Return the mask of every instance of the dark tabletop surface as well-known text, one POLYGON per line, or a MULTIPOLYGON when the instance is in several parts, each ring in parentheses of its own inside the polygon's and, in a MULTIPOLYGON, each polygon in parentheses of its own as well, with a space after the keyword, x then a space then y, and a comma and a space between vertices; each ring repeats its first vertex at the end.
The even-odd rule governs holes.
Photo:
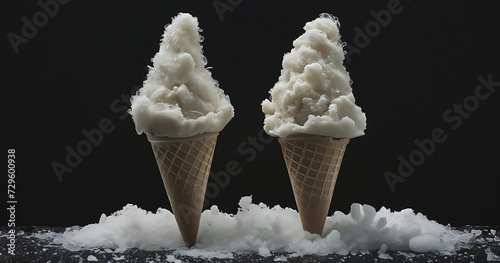
POLYGON ((32 235, 36 233, 41 233, 50 231, 59 233, 64 232, 65 227, 22 227, 16 228, 15 255, 9 255, 7 245, 9 241, 7 237, 9 229, 5 227, 1 228, 1 249, 0 262, 88 262, 88 257, 97 259, 97 262, 167 262, 173 258, 167 258, 170 254, 183 262, 283 262, 319 262, 468 262, 500 262, 493 260, 492 253, 500 257, 500 227, 470 226, 455 228, 461 230, 481 230, 482 234, 475 237, 471 240, 469 246, 458 250, 455 255, 444 255, 433 253, 426 253, 422 254, 405 251, 388 251, 384 254, 380 254, 376 251, 364 251, 353 254, 343 255, 333 254, 324 256, 312 255, 307 255, 300 257, 287 257, 287 254, 280 253, 267 257, 263 257, 256 253, 235 254, 233 259, 222 259, 214 258, 210 260, 177 255, 172 251, 168 250, 152 251, 144 251, 136 249, 130 249, 123 252, 116 252, 108 248, 97 248, 75 251, 67 250, 58 245, 51 244, 51 240, 38 239, 32 235), (489 258, 487 252, 491 252, 489 258))

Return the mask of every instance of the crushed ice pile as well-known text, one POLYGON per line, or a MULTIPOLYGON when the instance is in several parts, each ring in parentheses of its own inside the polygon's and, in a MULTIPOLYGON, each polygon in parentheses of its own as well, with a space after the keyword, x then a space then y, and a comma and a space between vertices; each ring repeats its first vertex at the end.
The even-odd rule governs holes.
POLYGON ((349 215, 338 211, 328 218, 322 235, 311 234, 302 230, 298 212, 290 208, 284 208, 277 206, 271 208, 264 204, 253 204, 251 197, 242 197, 239 203, 240 207, 235 215, 223 213, 215 205, 202 213, 198 242, 193 248, 186 247, 182 240, 173 215, 170 211, 161 208, 155 213, 146 211, 134 205, 128 204, 123 209, 108 216, 103 214, 98 223, 80 227, 68 228, 64 233, 38 234, 40 238, 52 238, 54 243, 70 250, 78 250, 99 247, 109 248, 119 252, 132 248, 147 250, 174 250, 174 254, 194 257, 213 258, 231 258, 234 253, 258 253, 263 256, 270 256, 274 253, 286 253, 292 257, 310 254, 325 255, 334 253, 343 255, 366 250, 377 250, 381 253, 390 250, 452 254, 473 237, 474 233, 461 232, 428 219, 420 213, 415 213, 411 208, 396 212, 383 207, 378 211, 368 205, 352 204, 349 215))

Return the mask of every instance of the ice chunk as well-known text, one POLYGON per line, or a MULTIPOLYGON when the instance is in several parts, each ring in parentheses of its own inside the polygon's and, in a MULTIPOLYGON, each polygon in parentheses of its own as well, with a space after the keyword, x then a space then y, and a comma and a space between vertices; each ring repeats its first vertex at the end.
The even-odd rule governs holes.
POLYGON ((487 261, 500 261, 500 256, 497 255, 492 252, 490 248, 487 248, 485 252, 486 252, 487 256, 487 261))
POLYGON ((438 238, 433 234, 428 233, 428 234, 419 235, 414 237, 409 240, 409 246, 412 251, 419 252, 419 253, 432 252, 440 251, 441 247, 442 247, 440 242, 438 238))
POLYGON ((168 261, 166 262, 175 262, 176 258, 172 255, 168 255, 166 260, 168 261))

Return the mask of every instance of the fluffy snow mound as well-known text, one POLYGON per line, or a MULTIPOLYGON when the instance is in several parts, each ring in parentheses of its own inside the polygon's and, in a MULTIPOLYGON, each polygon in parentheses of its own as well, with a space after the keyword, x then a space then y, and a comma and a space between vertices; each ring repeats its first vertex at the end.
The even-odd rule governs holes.
POLYGON ((279 206, 269 207, 263 203, 253 204, 251 197, 244 197, 240 199, 238 212, 234 215, 221 212, 216 205, 209 210, 205 210, 202 215, 197 245, 188 249, 183 242, 174 217, 170 211, 161 208, 155 213, 149 212, 131 204, 126 205, 123 209, 108 216, 103 214, 98 223, 80 227, 69 228, 63 233, 52 237, 55 243, 71 250, 87 249, 91 247, 108 247, 118 252, 131 248, 146 250, 174 250, 174 254, 210 258, 230 258, 235 253, 256 252, 263 256, 269 256, 273 253, 288 253, 292 256, 311 254, 325 255, 334 253, 341 254, 353 253, 365 250, 392 250, 420 252, 437 252, 445 254, 454 253, 456 248, 473 237, 473 233, 466 233, 454 230, 429 219, 425 216, 410 209, 395 212, 383 207, 378 211, 370 205, 352 204, 349 215, 338 211, 327 219, 322 236, 303 231, 298 212, 290 208, 283 208, 279 206))

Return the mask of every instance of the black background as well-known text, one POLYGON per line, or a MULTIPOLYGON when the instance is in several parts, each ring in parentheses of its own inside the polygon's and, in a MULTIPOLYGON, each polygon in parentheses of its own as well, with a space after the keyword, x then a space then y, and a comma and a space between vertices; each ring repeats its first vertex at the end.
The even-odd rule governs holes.
MULTIPOLYGON (((500 110, 499 94, 494 93, 459 123, 443 120, 444 113, 475 93, 479 75, 500 83, 499 60, 500 47, 498 11, 500 3, 492 1, 455 1, 447 3, 431 1, 400 0, 400 13, 391 15, 391 21, 365 43, 354 37, 375 19, 370 12, 387 9, 389 1, 72 1, 60 5, 57 13, 46 21, 35 36, 20 44, 17 54, 8 38, 9 32, 22 36, 23 16, 30 21, 42 9, 37 1, 1 1, 1 98, 3 127, 1 139, 4 163, 7 167, 7 149, 15 148, 17 164, 16 191, 16 224, 21 225, 72 226, 97 222, 101 213, 111 214, 130 202, 150 211, 169 205, 150 145, 144 135, 137 136, 131 117, 124 114, 128 97, 144 80, 150 60, 156 52, 164 28, 178 12, 188 12, 197 17, 203 30, 205 55, 214 77, 229 96, 235 109, 235 117, 219 135, 212 168, 214 173, 226 170, 226 164, 232 160, 239 163, 242 171, 208 201, 227 213, 236 213, 240 196, 253 195, 254 202, 296 208, 283 158, 277 139, 267 144, 257 140, 257 149, 249 144, 262 130, 263 117, 260 104, 279 77, 283 54, 290 51, 293 40, 303 33, 304 24, 325 12, 337 16, 341 23, 342 40, 358 49, 345 64, 352 78, 355 97, 367 116, 367 135, 351 140, 345 155, 330 210, 339 210, 347 213, 352 202, 367 203, 378 209, 383 206, 396 210, 410 207, 441 223, 454 225, 499 225, 498 207, 500 207, 498 169, 500 143, 496 129, 500 110), (384 176, 385 171, 397 173, 400 155, 406 158, 417 148, 413 141, 430 138, 434 128, 442 128, 446 137, 413 173, 391 191, 384 176), (64 165, 68 146, 74 149, 85 137, 81 131, 99 128, 99 121, 109 118, 113 128, 81 163, 59 181, 51 165, 56 161, 64 165), (213 2, 235 5, 219 17, 213 2)), ((6 190, 7 177, 1 180, 6 190)))

